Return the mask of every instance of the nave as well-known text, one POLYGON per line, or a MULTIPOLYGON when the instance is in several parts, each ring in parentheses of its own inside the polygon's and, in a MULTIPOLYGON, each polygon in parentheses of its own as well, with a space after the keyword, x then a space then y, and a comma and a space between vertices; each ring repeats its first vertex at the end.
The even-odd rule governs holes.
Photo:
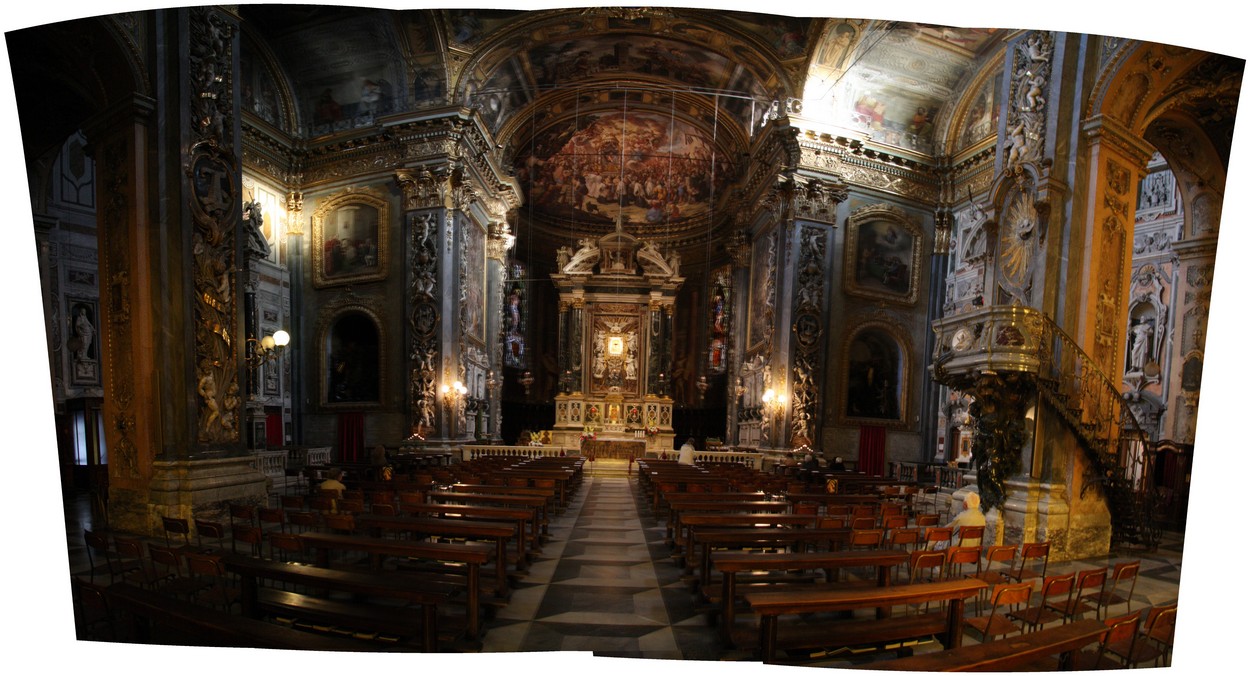
MULTIPOLYGON (((579 651, 601 657, 700 660, 758 661, 752 650, 726 650, 707 614, 709 604, 697 595, 665 540, 666 516, 654 513, 652 502, 640 489, 637 474, 624 475, 591 468, 569 508, 550 519, 549 538, 523 577, 516 581, 507 604, 487 621, 479 650, 484 653, 579 651)), ((1047 572, 1051 575, 1141 560, 1141 570, 1132 594, 1132 611, 1176 602, 1180 575, 1182 539, 1170 533, 1156 552, 1136 552, 1051 564, 1047 572)), ((91 513, 86 500, 79 496, 66 503, 66 529, 72 573, 84 577, 90 567, 83 541, 83 528, 91 528, 91 513)), ((895 656, 892 651, 803 659, 801 663, 816 666, 841 666, 874 661, 883 662, 895 656)), ((917 654, 942 649, 936 641, 924 641, 911 648, 917 654)), ((976 644, 977 635, 965 631, 962 645, 976 644)), ((968 603, 965 618, 974 615, 974 604, 968 603)), ((271 495, 271 504, 277 504, 280 496, 271 495)), ((1108 612, 1127 610, 1121 605, 1108 612)))

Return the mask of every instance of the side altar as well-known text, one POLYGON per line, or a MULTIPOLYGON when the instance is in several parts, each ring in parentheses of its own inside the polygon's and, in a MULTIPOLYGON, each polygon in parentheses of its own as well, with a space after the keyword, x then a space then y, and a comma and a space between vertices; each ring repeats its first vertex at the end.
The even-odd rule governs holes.
POLYGON ((568 245, 557 249, 557 273, 551 275, 559 294, 558 350, 562 392, 555 397, 556 412, 552 443, 580 448, 584 436, 593 434, 595 441, 644 443, 646 450, 673 449, 672 400, 669 391, 673 346, 673 316, 677 291, 684 280, 679 274, 680 260, 676 252, 662 252, 654 243, 638 239, 624 230, 627 223, 619 219, 614 231, 598 239, 583 238, 575 252, 568 245))

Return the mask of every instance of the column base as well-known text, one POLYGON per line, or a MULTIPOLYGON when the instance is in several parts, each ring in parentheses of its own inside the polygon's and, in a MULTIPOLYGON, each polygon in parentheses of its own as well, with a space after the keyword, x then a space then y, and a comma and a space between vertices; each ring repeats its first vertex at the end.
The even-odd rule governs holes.
POLYGON ((167 516, 192 520, 197 518, 222 522, 229 522, 229 503, 263 505, 267 502, 269 480, 256 466, 255 458, 248 456, 195 460, 157 461, 153 463, 153 474, 148 485, 147 496, 135 491, 114 489, 110 491, 109 508, 110 527, 122 531, 158 535, 164 532, 161 518, 167 516))
POLYGON ((1051 543, 1050 558, 1053 562, 1106 555, 1110 550, 1111 518, 1105 509, 1075 512, 1067 496, 1068 488, 1065 484, 1049 483, 1025 478, 1007 480, 1008 494, 1003 510, 1003 540, 1006 544, 1047 541, 1051 543))

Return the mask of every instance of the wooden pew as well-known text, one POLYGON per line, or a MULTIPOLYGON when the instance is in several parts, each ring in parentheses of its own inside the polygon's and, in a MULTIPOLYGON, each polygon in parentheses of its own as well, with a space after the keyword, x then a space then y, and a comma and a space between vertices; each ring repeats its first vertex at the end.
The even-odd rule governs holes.
POLYGON ((745 528, 766 526, 795 528, 802 527, 815 527, 818 517, 810 515, 790 514, 757 514, 733 512, 686 512, 678 514, 673 545, 675 551, 684 555, 690 551, 691 543, 690 532, 692 527, 745 528))
MULTIPOLYGON (((362 514, 355 517, 357 531, 368 530, 373 537, 380 537, 383 531, 403 533, 420 536, 440 536, 473 540, 492 540, 496 548, 496 572, 495 595, 505 599, 509 594, 507 567, 507 544, 509 539, 517 537, 517 524, 508 522, 496 522, 401 516, 385 516, 362 514)), ((518 567, 524 566, 524 557, 519 557, 518 567)))
MULTIPOLYGON (((722 637, 728 645, 734 645, 733 630, 736 612, 735 603, 738 596, 738 576, 742 573, 763 571, 826 570, 849 567, 873 567, 877 569, 876 586, 882 587, 890 585, 890 569, 908 560, 908 552, 901 550, 885 549, 881 550, 847 550, 831 552, 793 552, 771 553, 717 552, 711 555, 712 565, 722 573, 720 626, 722 637)), ((825 588, 848 585, 828 579, 832 584, 825 588)))
POLYGON ((1056 655, 1060 656, 1060 664, 1065 664, 1071 653, 1098 641, 1107 628, 1105 623, 1097 619, 1086 619, 1044 629, 1018 636, 885 661, 874 662, 856 667, 886 670, 944 672, 981 671, 1006 672, 1024 668, 1041 659, 1056 655))
POLYGON ((331 551, 368 553, 376 559, 375 567, 379 566, 381 557, 394 557, 456 562, 466 567, 465 584, 467 595, 466 602, 467 634, 472 640, 480 636, 480 567, 489 560, 492 548, 488 545, 471 543, 451 544, 321 533, 306 533, 300 536, 307 547, 315 550, 319 567, 328 567, 331 551))
POLYGON ((528 564, 530 557, 528 556, 526 542, 530 543, 529 548, 536 552, 541 552, 540 529, 537 510, 528 508, 517 508, 427 503, 401 503, 401 515, 427 515, 455 519, 501 521, 512 521, 517 524, 518 534, 517 555, 528 564))
POLYGON ((539 537, 545 537, 548 533, 547 508, 547 499, 541 496, 483 494, 453 491, 434 490, 426 495, 428 501, 441 504, 460 504, 468 506, 491 506, 524 507, 537 510, 536 521, 541 530, 539 537))
POLYGON ((798 550, 817 547, 824 543, 829 550, 837 549, 832 545, 846 542, 850 537, 851 528, 805 528, 795 529, 779 527, 741 528, 726 529, 713 527, 709 528, 694 527, 692 534, 692 550, 698 549, 698 559, 694 561, 687 559, 687 570, 698 570, 697 581, 700 588, 710 584, 711 568, 711 555, 714 549, 755 547, 762 548, 787 548, 798 550))
POLYGON ((247 616, 236 615, 123 583, 119 583, 103 588, 110 609, 124 611, 130 624, 122 634, 137 643, 300 650, 369 652, 374 651, 403 651, 416 649, 402 644, 388 644, 307 632, 247 616))
POLYGON ((222 558, 226 570, 238 576, 240 580, 242 615, 257 618, 269 613, 288 613, 329 622, 338 617, 345 625, 379 629, 391 626, 390 630, 403 632, 410 627, 419 627, 422 651, 435 652, 438 629, 438 607, 447 605, 456 588, 449 584, 428 580, 418 576, 380 571, 362 572, 292 564, 233 554, 222 558), (403 617, 403 607, 361 603, 335 602, 281 592, 262 586, 261 580, 279 581, 312 589, 343 592, 375 599, 398 599, 419 607, 419 618, 403 617))
POLYGON ((959 647, 962 637, 962 622, 965 599, 975 596, 989 585, 973 578, 938 582, 870 588, 799 591, 747 592, 744 597, 759 621, 759 646, 762 660, 775 663, 778 649, 806 649, 890 643, 937 635, 945 648, 959 647), (778 621, 781 616, 884 608, 931 602, 946 602, 947 612, 798 624, 786 625, 783 635, 778 621))

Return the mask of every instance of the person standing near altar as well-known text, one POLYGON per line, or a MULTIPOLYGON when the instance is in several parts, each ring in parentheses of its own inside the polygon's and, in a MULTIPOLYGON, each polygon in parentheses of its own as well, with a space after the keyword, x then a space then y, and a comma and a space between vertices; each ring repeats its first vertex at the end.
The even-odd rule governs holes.
POLYGON ((688 438, 679 450, 678 460, 678 464, 683 465, 694 465, 694 455, 695 449, 691 441, 688 438))

